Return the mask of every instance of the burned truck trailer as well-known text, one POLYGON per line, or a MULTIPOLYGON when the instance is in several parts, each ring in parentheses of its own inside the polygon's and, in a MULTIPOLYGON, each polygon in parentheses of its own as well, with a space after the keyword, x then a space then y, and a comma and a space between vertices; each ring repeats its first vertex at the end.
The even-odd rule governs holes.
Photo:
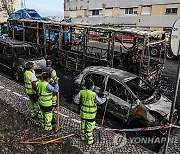
POLYGON ((37 48, 42 51, 42 54, 46 57, 53 59, 53 61, 58 63, 62 66, 69 69, 77 71, 82 71, 85 67, 95 65, 109 66, 131 72, 139 76, 143 79, 150 82, 153 86, 159 78, 162 74, 162 71, 164 67, 164 63, 166 59, 164 52, 165 52, 165 41, 160 39, 164 32, 160 31, 154 31, 140 30, 132 28, 120 27, 119 28, 91 25, 68 23, 64 22, 46 21, 25 19, 13 20, 8 20, 9 37, 15 39, 19 39, 26 42, 30 42, 37 48), (150 49, 157 45, 160 47, 160 53, 155 57, 151 56, 150 49))

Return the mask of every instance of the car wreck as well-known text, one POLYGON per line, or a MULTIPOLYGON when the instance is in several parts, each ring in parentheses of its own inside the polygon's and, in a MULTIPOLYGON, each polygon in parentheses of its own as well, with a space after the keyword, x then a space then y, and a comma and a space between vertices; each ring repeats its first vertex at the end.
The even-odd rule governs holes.
MULTIPOLYGON (((92 66, 87 68, 77 76, 75 80, 72 89, 72 93, 77 94, 81 89, 85 88, 84 83, 86 79, 92 79, 94 82, 94 91, 100 96, 106 97, 108 101, 107 112, 121 120, 124 124, 130 125, 134 127, 151 126, 164 125, 168 124, 170 114, 171 104, 172 103, 169 99, 162 95, 156 90, 153 88, 146 82, 137 76, 131 73, 113 68, 100 66, 92 66)), ((178 117, 177 110, 175 110, 173 116, 173 124, 177 123, 178 117)), ((100 105, 97 107, 101 110, 104 110, 104 105, 100 105)), ((160 130, 161 135, 167 132, 164 130, 160 130)))
POLYGON ((42 69, 46 66, 46 62, 45 58, 43 58, 39 52, 34 48, 30 44, 22 42, 23 41, 5 39, 1 39, 0 42, 0 62, 1 68, 2 68, 9 73, 11 73, 14 79, 18 81, 22 80, 23 78, 23 74, 27 62, 33 62, 34 64, 34 68, 37 76, 41 74, 42 69))

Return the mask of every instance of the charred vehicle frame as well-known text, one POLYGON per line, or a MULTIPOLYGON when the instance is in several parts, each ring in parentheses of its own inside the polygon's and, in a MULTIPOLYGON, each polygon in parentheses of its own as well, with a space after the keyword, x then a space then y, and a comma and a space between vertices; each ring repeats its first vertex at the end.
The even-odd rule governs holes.
POLYGON ((157 31, 137 30, 139 29, 121 27, 119 28, 105 27, 93 25, 87 25, 50 21, 35 20, 25 19, 21 19, 17 20, 9 19, 8 21, 9 37, 14 39, 18 39, 29 42, 33 43, 35 47, 42 50, 45 57, 50 57, 53 61, 57 61, 60 65, 66 68, 77 71, 82 71, 85 67, 93 65, 97 65, 108 66, 125 70, 126 71, 134 73, 149 82, 154 86, 161 76, 163 71, 166 58, 162 53, 166 52, 165 47, 165 41, 161 39, 165 32, 161 31, 157 31), (152 57, 150 51, 157 43, 160 49, 160 53, 156 57, 152 57), (16 30, 15 26, 16 27, 20 27, 20 30, 16 30), (131 43, 127 45, 127 38, 129 43, 131 43))
MULTIPOLYGON (((112 68, 108 67, 96 66, 92 66, 87 68, 77 76, 74 82, 72 89, 73 94, 77 94, 80 90, 85 88, 84 85, 86 79, 90 79, 94 81, 94 91, 100 96, 106 97, 108 101, 107 112, 121 120, 125 124, 135 127, 141 127, 163 125, 167 125, 169 120, 171 105, 172 102, 169 99, 162 95, 156 90, 152 87, 146 82, 137 76, 131 73, 125 71, 112 68)), ((173 124, 177 123, 178 117, 177 110, 174 111, 173 124)), ((101 110, 104 110, 104 105, 100 105, 97 107, 101 110)), ((160 130, 160 134, 165 134, 167 130, 160 130)))
POLYGON ((26 63, 30 61, 34 63, 34 68, 37 75, 37 76, 41 74, 41 70, 46 66, 46 62, 45 60, 37 50, 33 48, 30 44, 17 40, 1 39, 0 42, 0 64, 5 71, 12 73, 13 78, 18 81, 22 80, 23 78, 23 73, 25 69, 26 63))

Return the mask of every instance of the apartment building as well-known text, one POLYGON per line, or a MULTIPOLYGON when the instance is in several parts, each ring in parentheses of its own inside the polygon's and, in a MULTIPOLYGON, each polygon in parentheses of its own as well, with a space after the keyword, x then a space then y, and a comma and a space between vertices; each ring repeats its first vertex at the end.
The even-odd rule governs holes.
POLYGON ((113 25, 126 24, 135 25, 141 28, 155 30, 170 30, 177 18, 180 17, 180 0, 64 0, 64 18, 71 18, 73 22, 85 23, 102 24, 115 24, 113 25))
MULTIPOLYGON (((7 21, 8 15, 6 11, 4 9, 1 2, 0 3, 0 23, 3 22, 7 21)), ((19 1, 18 0, 14 0, 14 2, 13 6, 15 11, 19 9, 19 1)), ((10 2, 9 1, 9 3, 10 3, 10 2)))

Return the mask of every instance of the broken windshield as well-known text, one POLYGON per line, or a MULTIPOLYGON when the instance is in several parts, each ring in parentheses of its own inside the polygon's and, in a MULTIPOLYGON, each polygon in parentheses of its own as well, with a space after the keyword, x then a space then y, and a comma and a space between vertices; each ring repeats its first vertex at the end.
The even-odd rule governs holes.
POLYGON ((138 77, 131 80, 126 83, 127 85, 132 91, 141 101, 147 99, 151 97, 155 91, 152 87, 151 87, 145 82, 139 78, 138 77))
POLYGON ((19 58, 30 59, 34 60, 33 59, 41 58, 42 57, 40 53, 38 51, 31 47, 16 47, 14 48, 13 48, 16 54, 16 56, 19 58))

